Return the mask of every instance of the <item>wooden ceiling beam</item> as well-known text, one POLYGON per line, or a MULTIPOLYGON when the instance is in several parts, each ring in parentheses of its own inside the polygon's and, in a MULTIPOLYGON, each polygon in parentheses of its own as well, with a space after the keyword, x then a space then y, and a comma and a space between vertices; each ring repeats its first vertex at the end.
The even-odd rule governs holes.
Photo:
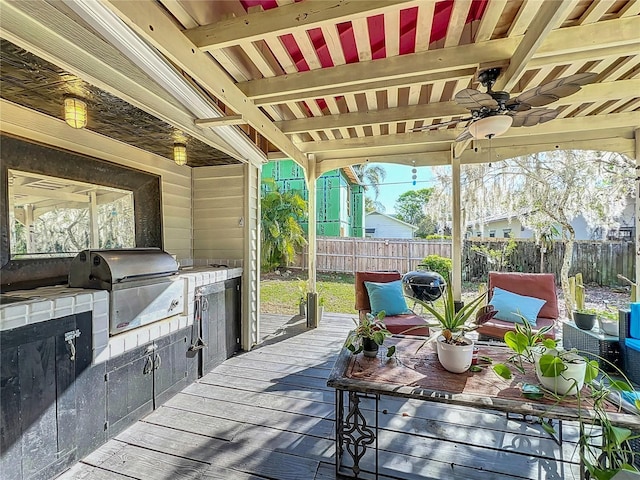
POLYGON ((310 130, 320 130, 361 126, 418 120, 432 120, 438 118, 462 115, 471 115, 468 110, 452 102, 444 102, 400 107, 370 112, 357 112, 285 121, 275 123, 282 131, 289 134, 302 132, 310 130))
POLYGON ((270 119, 243 94, 225 71, 206 54, 197 49, 167 15, 160 5, 152 1, 132 1, 108 0, 104 3, 138 34, 191 76, 202 86, 224 102, 235 112, 243 116, 246 122, 273 144, 306 170, 308 160, 285 134, 274 126, 270 119))
MULTIPOLYGON (((362 85, 376 83, 382 88, 393 82, 393 86, 408 85, 418 83, 410 78, 468 68, 476 68, 480 65, 506 61, 512 57, 524 37, 516 37, 421 52, 371 61, 336 66, 323 69, 322 75, 312 71, 237 83, 238 87, 248 97, 261 104, 275 103, 271 99, 286 99, 290 101, 298 101, 310 98, 320 98, 328 93, 362 91, 362 85)), ((542 58, 577 52, 598 51, 608 47, 629 45, 629 55, 635 54, 638 41, 637 31, 640 31, 640 17, 628 17, 575 27, 569 27, 552 31, 533 56, 532 61, 539 58, 542 64, 542 58)))
POLYGON ((510 91, 527 67, 529 61, 551 32, 574 6, 577 0, 557 2, 541 2, 538 10, 533 20, 527 29, 515 52, 511 55, 509 66, 496 81, 495 90, 501 90, 510 91))
POLYGON ((448 146, 443 146, 443 149, 439 151, 396 154, 362 156, 358 156, 336 159, 326 159, 318 162, 317 172, 320 174, 333 170, 344 167, 366 163, 387 163, 419 167, 424 166, 442 166, 450 164, 450 151, 448 146))
POLYGON ((420 4, 419 0, 370 0, 366 2, 359 0, 309 0, 302 2, 298 2, 261 12, 249 13, 243 17, 232 18, 187 30, 183 33, 202 51, 209 51, 233 46, 243 42, 250 42, 262 39, 265 35, 283 35, 319 27, 328 24, 342 23, 356 19, 380 14, 390 10, 395 10, 400 6, 407 8, 420 4))
POLYGON ((372 136, 316 142, 307 142, 300 144, 300 150, 306 153, 310 153, 336 151, 392 147, 403 145, 430 144, 437 143, 445 143, 449 144, 454 141, 459 132, 452 130, 439 130, 435 131, 405 133, 393 135, 372 136))
MULTIPOLYGON (((469 116, 471 112, 451 101, 449 102, 432 103, 399 107, 376 111, 348 113, 275 122, 275 125, 285 133, 289 134, 330 129, 343 128, 419 120, 432 121, 436 119, 460 116, 469 116)), ((578 92, 571 96, 560 99, 546 108, 552 108, 556 106, 578 104, 620 99, 635 96, 640 90, 640 79, 629 79, 620 81, 586 85, 578 92)))
POLYGON ((302 94, 298 92, 292 93, 275 94, 262 98, 253 98, 254 102, 257 106, 262 106, 278 104, 296 101, 312 100, 318 98, 323 98, 378 91, 393 88, 399 88, 423 85, 442 81, 457 80, 463 78, 471 78, 477 73, 477 69, 474 65, 474 67, 456 68, 446 71, 424 73, 420 75, 412 76, 399 76, 395 78, 389 79, 374 80, 370 82, 356 83, 348 85, 330 86, 320 89, 306 91, 302 94))

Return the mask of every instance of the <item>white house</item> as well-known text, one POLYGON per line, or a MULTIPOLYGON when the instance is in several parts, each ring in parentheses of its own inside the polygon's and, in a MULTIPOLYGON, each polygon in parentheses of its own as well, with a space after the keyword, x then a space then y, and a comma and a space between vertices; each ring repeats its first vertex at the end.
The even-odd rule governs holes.
POLYGON ((376 211, 366 214, 365 219, 365 236, 368 238, 413 238, 414 234, 418 227, 410 224, 388 215, 376 211))
MULTIPOLYGON (((534 234, 533 230, 524 227, 516 216, 499 215, 487 218, 483 222, 475 221, 467 223, 466 237, 499 238, 532 238, 534 234)), ((599 240, 603 239, 612 240, 634 240, 635 212, 634 198, 630 196, 621 216, 618 220, 620 225, 618 229, 612 229, 604 236, 600 230, 591 228, 583 216, 579 215, 571 223, 575 231, 576 240, 599 240)))

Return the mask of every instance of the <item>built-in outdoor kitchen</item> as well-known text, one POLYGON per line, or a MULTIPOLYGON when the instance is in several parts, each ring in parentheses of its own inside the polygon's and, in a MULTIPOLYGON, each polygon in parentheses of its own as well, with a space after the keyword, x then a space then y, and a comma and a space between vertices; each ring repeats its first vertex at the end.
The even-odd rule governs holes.
MULTIPOLYGON (((15 479, 51 479, 150 412, 243 347, 242 318, 242 260, 218 257, 197 259, 168 252, 163 226, 169 208, 162 197, 171 187, 163 177, 3 135, 3 160, 0 168, 3 190, 0 206, 2 211, 0 321, 1 441, 0 477, 15 479), (36 250, 45 243, 36 223, 56 211, 62 224, 72 202, 82 202, 80 189, 87 189, 95 205, 124 196, 114 186, 129 192, 136 212, 131 216, 133 245, 126 248, 86 248, 76 252, 23 253, 15 249, 36 250), (24 215, 24 205, 31 205, 29 215, 24 215)), ((109 204, 106 220, 100 217, 98 228, 103 229, 124 214, 119 204, 109 204)))
POLYGON ((158 249, 90 250, 80 252, 73 260, 68 284, 14 291, 1 295, 0 319, 1 337, 3 443, 2 470, 6 478, 51 478, 148 413, 214 366, 235 353, 240 347, 240 286, 241 268, 199 266, 181 270, 170 255, 158 249))

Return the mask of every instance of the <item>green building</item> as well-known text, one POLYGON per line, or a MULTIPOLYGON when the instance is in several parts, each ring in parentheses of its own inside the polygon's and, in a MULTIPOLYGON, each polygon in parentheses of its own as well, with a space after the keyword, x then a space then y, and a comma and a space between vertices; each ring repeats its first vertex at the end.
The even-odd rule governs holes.
MULTIPOLYGON (((317 236, 364 237, 364 189, 350 166, 342 169, 329 171, 321 176, 317 181, 316 199, 317 205, 317 236)), ((302 168, 292 160, 282 160, 268 162, 262 168, 262 180, 272 178, 282 191, 298 190, 304 199, 308 201, 308 193, 302 168)), ((306 231, 308 226, 305 221, 303 227, 306 231)))

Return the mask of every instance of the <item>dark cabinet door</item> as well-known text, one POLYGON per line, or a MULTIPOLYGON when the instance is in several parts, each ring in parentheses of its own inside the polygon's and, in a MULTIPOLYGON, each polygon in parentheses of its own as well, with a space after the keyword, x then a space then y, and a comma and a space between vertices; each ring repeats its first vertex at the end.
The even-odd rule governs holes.
POLYGON ((113 437, 140 418, 153 410, 153 349, 148 344, 132 350, 110 360, 107 366, 107 392, 107 418, 109 433, 109 437, 113 437))
POLYGON ((241 278, 235 278, 225 281, 225 301, 226 335, 226 350, 225 359, 231 357, 233 354, 241 349, 241 278))
POLYGON ((223 283, 217 283, 201 288, 202 302, 202 337, 207 346, 201 350, 202 354, 202 364, 201 375, 205 375, 213 368, 226 359, 225 326, 225 289, 223 283))
POLYGON ((172 396, 187 386, 187 376, 189 365, 192 361, 188 356, 188 338, 185 330, 175 333, 157 342, 153 355, 154 381, 153 389, 154 397, 154 408, 164 403, 172 396))
POLYGON ((69 426, 69 421, 77 414, 74 389, 75 373, 75 360, 65 339, 65 333, 77 331, 75 315, 66 317, 2 332, 0 344, 0 380, 1 392, 0 449, 2 453, 0 468, 3 478, 45 478, 49 476, 52 465, 63 463, 75 453, 75 429, 69 426))

